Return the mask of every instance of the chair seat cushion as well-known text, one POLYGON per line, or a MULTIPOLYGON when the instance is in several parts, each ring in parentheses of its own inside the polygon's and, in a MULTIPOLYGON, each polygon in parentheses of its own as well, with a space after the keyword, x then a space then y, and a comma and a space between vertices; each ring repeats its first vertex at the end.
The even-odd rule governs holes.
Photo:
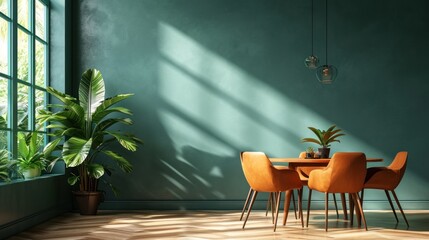
POLYGON ((394 170, 390 169, 386 167, 373 167, 367 169, 367 174, 365 179, 364 188, 377 189, 394 190, 397 186, 399 183, 398 172, 394 170))

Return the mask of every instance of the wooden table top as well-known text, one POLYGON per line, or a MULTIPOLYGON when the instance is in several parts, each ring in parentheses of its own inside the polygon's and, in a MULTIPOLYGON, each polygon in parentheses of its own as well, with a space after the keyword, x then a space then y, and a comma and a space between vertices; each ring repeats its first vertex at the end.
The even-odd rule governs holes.
MULTIPOLYGON (((294 158, 268 158, 274 163, 329 163, 330 159, 312 159, 294 158)), ((367 158, 367 162, 381 162, 384 160, 381 158, 367 158)))

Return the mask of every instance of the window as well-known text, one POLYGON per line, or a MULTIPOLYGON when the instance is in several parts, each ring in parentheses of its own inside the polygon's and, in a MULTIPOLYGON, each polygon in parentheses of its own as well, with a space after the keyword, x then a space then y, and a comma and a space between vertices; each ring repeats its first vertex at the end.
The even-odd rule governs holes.
POLYGON ((17 152, 17 136, 18 132, 28 132, 37 131, 39 136, 46 139, 46 131, 44 126, 38 126, 35 120, 37 116, 37 109, 46 107, 47 97, 46 87, 49 83, 48 74, 49 60, 48 62, 49 41, 48 37, 49 23, 49 0, 0 0, 0 149, 8 149, 15 157, 17 152))

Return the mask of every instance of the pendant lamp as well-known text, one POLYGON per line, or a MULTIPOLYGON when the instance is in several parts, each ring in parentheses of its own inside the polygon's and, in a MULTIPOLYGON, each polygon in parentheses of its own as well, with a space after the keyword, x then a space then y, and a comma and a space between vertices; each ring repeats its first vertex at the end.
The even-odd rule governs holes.
POLYGON ((318 67, 319 59, 314 54, 314 19, 313 21, 314 15, 314 0, 311 0, 311 46, 312 50, 311 51, 311 55, 306 58, 305 61, 305 66, 310 69, 315 69, 318 67))
POLYGON ((325 28, 326 35, 325 44, 326 44, 325 48, 326 52, 325 57, 326 57, 325 61, 325 65, 318 67, 316 71, 316 75, 318 80, 323 84, 330 84, 334 81, 336 77, 338 72, 336 68, 332 65, 328 65, 328 0, 326 0, 325 3, 326 13, 325 20, 325 24, 326 30, 325 28))

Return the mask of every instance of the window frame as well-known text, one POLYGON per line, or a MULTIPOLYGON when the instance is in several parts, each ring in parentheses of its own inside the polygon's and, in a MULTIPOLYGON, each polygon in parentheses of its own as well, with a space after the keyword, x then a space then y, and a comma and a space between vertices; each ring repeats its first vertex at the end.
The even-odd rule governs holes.
MULTIPOLYGON (((40 91, 44 92, 43 103, 45 107, 49 100, 46 88, 50 82, 49 74, 50 70, 50 58, 49 60, 50 42, 49 35, 50 29, 50 9, 49 0, 28 0, 29 11, 28 20, 28 29, 18 23, 18 0, 7 0, 8 6, 8 16, 0 11, 0 18, 6 20, 8 24, 8 74, 0 72, 0 77, 8 80, 7 124, 6 128, 0 128, 0 131, 7 132, 7 148, 12 154, 16 158, 18 149, 17 132, 31 132, 36 131, 36 123, 35 119, 36 113, 36 91, 40 91), (18 35, 18 31, 22 31, 28 35, 28 80, 18 79, 18 46, 19 42, 18 35), (28 126, 24 129, 20 129, 18 125, 18 96, 18 84, 21 84, 29 88, 28 107, 27 113, 28 115, 28 126), (36 76, 36 41, 44 46, 44 86, 38 86, 36 76), (36 1, 39 2, 45 6, 44 17, 44 39, 38 36, 36 30, 36 1)), ((44 135, 44 142, 47 143, 46 128, 44 127, 37 132, 44 135)))

